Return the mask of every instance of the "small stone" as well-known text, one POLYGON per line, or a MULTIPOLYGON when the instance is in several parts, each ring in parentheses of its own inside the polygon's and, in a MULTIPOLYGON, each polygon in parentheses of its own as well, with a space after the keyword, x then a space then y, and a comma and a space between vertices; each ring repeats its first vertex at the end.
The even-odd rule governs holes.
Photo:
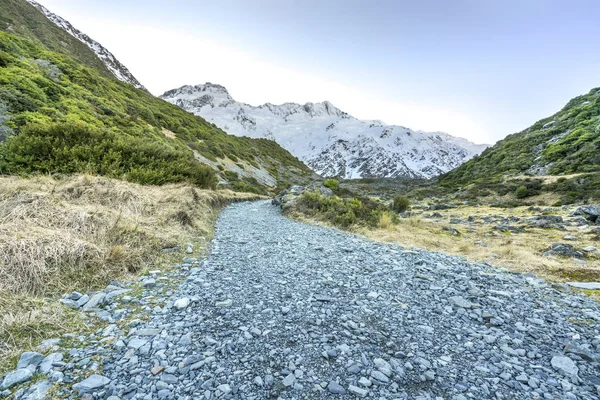
POLYGON ((79 391, 80 393, 84 393, 96 391, 104 387, 110 383, 110 379, 101 375, 94 374, 82 381, 74 385, 73 384, 73 389, 79 391))
POLYGON ((32 366, 36 367, 39 366, 45 357, 44 355, 36 352, 24 352, 21 356, 17 364, 17 369, 28 368, 26 367, 32 366))
POLYGON ((348 390, 351 393, 359 397, 365 397, 368 395, 368 391, 365 389, 363 389, 353 385, 349 385, 348 390))
POLYGON ((42 400, 46 398, 46 395, 49 389, 51 388, 52 384, 49 380, 41 380, 32 385, 27 392, 27 396, 22 398, 24 400, 42 400))
POLYGON ((89 301, 82 307, 83 311, 89 311, 103 304, 106 294, 103 292, 99 292, 95 294, 89 299, 89 301))
POLYGON ((365 387, 369 387, 373 384, 372 383, 369 379, 365 377, 361 377, 358 381, 359 384, 365 387))
POLYGON ((377 370, 375 370, 371 372, 370 376, 377 380, 381 382, 387 383, 390 381, 388 377, 381 372, 377 370))
POLYGON ((165 367, 163 366, 156 366, 151 369, 151 373, 154 375, 157 375, 164 371, 165 367))
POLYGON ((594 290, 600 290, 600 282, 567 282, 567 285, 577 288, 581 289, 594 290))
POLYGON ((233 303, 234 302, 230 299, 226 299, 228 300, 221 301, 217 301, 215 304, 216 307, 220 308, 224 308, 231 307, 233 303))
POLYGON ((176 309, 181 310, 183 310, 187 308, 188 307, 190 303, 190 299, 188 298, 181 298, 177 300, 176 300, 173 305, 176 309))
POLYGON ((462 308, 468 309, 472 308, 472 303, 460 296, 454 296, 450 298, 451 303, 457 307, 462 308))
POLYGON ((283 379, 282 384, 286 387, 292 386, 296 380, 296 379, 295 375, 290 373, 283 379))
POLYGON ((576 237, 571 235, 567 235, 562 238, 565 240, 572 241, 576 240, 576 237))
POLYGON ((345 394, 346 391, 341 385, 334 381, 330 381, 327 387, 327 388, 330 393, 337 394, 345 394))
POLYGON ((46 374, 52 370, 53 366, 54 363, 62 361, 63 357, 63 353, 53 353, 44 358, 44 359, 41 363, 39 369, 40 367, 40 372, 46 374))
POLYGON ((156 282, 155 279, 151 278, 147 278, 149 279, 144 280, 143 285, 144 288, 152 288, 156 286, 156 282))
POLYGON ((217 389, 223 393, 226 394, 230 393, 232 390, 229 384, 222 384, 218 386, 217 389))

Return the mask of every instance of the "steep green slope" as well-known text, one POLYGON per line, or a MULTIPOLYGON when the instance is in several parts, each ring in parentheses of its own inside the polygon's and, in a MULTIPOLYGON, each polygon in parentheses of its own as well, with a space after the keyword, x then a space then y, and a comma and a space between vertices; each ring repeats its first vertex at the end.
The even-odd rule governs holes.
POLYGON ((104 76, 104 72, 84 66, 73 58, 48 50, 38 42, 0 32, 0 142, 0 174, 90 172, 150 184, 160 184, 168 182, 189 181, 205 187, 213 187, 216 181, 213 169, 236 188, 249 190, 293 180, 310 175, 310 170, 288 152, 273 142, 231 136, 204 120, 132 86, 104 76), (212 165, 212 169, 197 160, 202 160, 212 165))
POLYGON ((510 135, 478 156, 440 178, 441 184, 450 185, 487 182, 506 176, 526 173, 534 175, 557 175, 600 172, 600 89, 595 88, 587 94, 574 98, 560 111, 552 116, 539 121, 524 131, 510 135))
POLYGON ((84 65, 95 69, 99 71, 101 75, 108 77, 113 77, 102 61, 84 44, 59 27, 52 23, 39 11, 34 6, 23 0, 0 0, 0 30, 5 32, 36 41, 42 44, 50 50, 70 56, 84 65))

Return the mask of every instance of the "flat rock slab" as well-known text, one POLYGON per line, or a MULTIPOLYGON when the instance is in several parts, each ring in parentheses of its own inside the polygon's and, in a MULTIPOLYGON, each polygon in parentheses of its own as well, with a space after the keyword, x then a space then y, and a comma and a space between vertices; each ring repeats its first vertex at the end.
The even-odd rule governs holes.
POLYGON ((567 285, 577 288, 581 289, 594 290, 600 290, 600 282, 567 282, 567 285))
POLYGON ((30 369, 25 368, 21 369, 18 369, 7 374, 0 385, 0 391, 11 387, 17 384, 25 382, 32 378, 33 374, 30 369))
POLYGON ((78 391, 81 393, 87 393, 95 391, 103 388, 110 383, 110 379, 104 376, 96 374, 93 374, 84 380, 74 385, 73 384, 73 389, 78 391))

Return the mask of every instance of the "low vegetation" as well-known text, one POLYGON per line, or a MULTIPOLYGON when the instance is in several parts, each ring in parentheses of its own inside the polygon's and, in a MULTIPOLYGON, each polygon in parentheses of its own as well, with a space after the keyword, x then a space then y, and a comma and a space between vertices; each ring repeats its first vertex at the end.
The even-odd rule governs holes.
POLYGON ((324 186, 332 190, 332 191, 336 191, 339 190, 339 183, 337 180, 333 179, 328 179, 324 181, 323 186, 324 186))
POLYGON ((220 191, 200 190, 189 184, 173 184, 162 186, 144 186, 111 179, 89 176, 77 176, 62 180, 42 176, 31 179, 12 177, 0 177, 0 294, 0 359, 13 351, 28 349, 40 339, 77 329, 83 323, 78 315, 55 301, 58 295, 76 290, 80 292, 105 287, 109 280, 128 279, 145 270, 154 268, 161 263, 164 248, 184 247, 188 241, 200 245, 206 244, 211 235, 215 212, 221 206, 231 201, 257 198, 257 195, 220 191))
POLYGON ((410 201, 407 196, 399 195, 395 197, 394 198, 392 205, 393 210, 399 213, 405 212, 409 208, 410 204, 410 201))
POLYGON ((295 211, 307 216, 329 223, 342 228, 349 228, 357 224, 371 226, 375 226, 379 223, 381 215, 388 210, 383 204, 367 198, 342 198, 337 196, 327 197, 315 192, 307 192, 299 197, 295 211))

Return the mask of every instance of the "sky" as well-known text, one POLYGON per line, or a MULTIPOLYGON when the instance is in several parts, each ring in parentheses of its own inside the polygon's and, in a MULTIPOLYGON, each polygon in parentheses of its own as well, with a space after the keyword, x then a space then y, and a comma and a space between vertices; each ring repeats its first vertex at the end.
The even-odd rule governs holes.
POLYGON ((235 100, 251 104, 330 101, 339 108, 360 119, 376 119, 417 130, 442 131, 480 143, 490 144, 557 112, 572 98, 600 85, 600 22, 600 2, 596 0, 220 0, 38 0, 45 6, 106 47, 156 96, 179 86, 210 82, 224 85, 235 100))

